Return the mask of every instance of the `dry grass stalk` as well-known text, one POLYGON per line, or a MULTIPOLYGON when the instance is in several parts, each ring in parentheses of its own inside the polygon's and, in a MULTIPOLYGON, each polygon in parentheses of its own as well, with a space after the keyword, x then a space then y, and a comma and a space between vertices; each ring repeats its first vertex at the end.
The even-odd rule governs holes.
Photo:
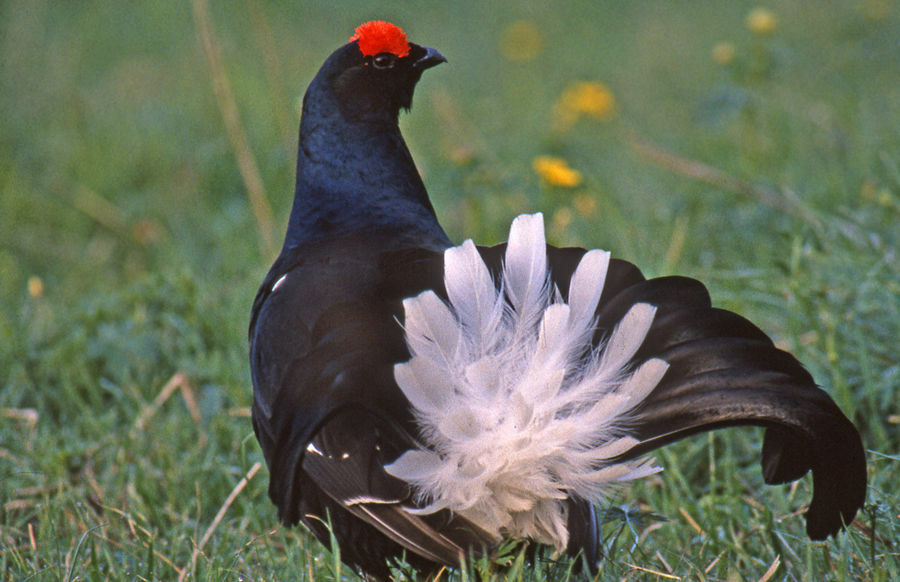
POLYGON ((191 562, 190 566, 181 570, 178 580, 179 582, 183 581, 187 574, 194 571, 197 559, 205 546, 224 517, 228 509, 253 476, 261 469, 261 462, 256 462, 245 475, 237 484, 228 496, 199 542, 195 547, 192 553, 191 562))
POLYGON ((273 223, 272 214, 258 166, 249 144, 224 65, 221 47, 217 40, 208 5, 207 0, 192 0, 194 17, 207 61, 213 80, 213 88, 242 178, 260 231, 262 252, 268 256, 273 256, 277 250, 273 234, 273 223))
POLYGON ((821 229, 821 222, 800 203, 793 194, 786 190, 779 192, 761 185, 748 182, 704 163, 674 154, 632 135, 627 139, 630 146, 639 154, 661 168, 711 185, 724 190, 732 192, 799 218, 817 229, 821 229))

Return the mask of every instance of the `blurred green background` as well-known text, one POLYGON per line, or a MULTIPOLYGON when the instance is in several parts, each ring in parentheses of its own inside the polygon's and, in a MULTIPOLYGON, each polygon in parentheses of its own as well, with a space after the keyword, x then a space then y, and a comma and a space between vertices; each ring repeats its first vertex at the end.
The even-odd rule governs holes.
POLYGON ((851 533, 825 545, 806 542, 797 510, 809 497, 809 479, 794 488, 762 488, 757 463, 760 433, 750 430, 696 438, 659 454, 667 471, 615 500, 667 515, 669 524, 611 523, 604 578, 653 576, 641 568, 677 577, 822 579, 897 579, 897 559, 900 398, 900 5, 892 0, 752 2, 369 2, 307 3, 254 0, 130 2, 10 0, 0 3, 0 509, 0 579, 304 579, 347 575, 301 531, 277 528, 262 469, 230 503, 225 498, 261 458, 247 415, 251 394, 246 356, 246 327, 251 300, 278 247, 291 203, 300 98, 322 61, 366 19, 387 19, 403 27, 412 41, 440 49, 450 63, 427 72, 401 125, 443 223, 454 240, 503 241, 512 216, 543 210, 552 243, 602 247, 639 265, 650 276, 679 273, 704 279, 718 305, 743 312, 796 354, 863 431, 870 462, 870 504, 851 533))

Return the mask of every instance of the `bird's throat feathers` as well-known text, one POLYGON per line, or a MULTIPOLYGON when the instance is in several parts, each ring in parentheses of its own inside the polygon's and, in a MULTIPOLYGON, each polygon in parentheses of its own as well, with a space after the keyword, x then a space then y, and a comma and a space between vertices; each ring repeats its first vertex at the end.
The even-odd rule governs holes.
POLYGON ((445 246, 450 243, 439 225, 422 180, 398 126, 396 117, 360 119, 350 115, 337 104, 330 86, 321 72, 305 96, 299 139, 295 196, 285 246, 291 247, 310 242, 367 231, 403 233, 445 246))

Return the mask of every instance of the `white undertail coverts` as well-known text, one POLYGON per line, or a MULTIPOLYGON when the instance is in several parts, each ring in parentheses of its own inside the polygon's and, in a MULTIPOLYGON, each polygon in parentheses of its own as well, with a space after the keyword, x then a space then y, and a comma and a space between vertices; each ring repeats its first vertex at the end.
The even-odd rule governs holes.
POLYGON ((653 474, 659 470, 649 459, 616 464, 609 461, 638 444, 625 433, 630 414, 663 378, 669 364, 656 358, 635 365, 631 362, 652 324, 656 307, 645 303, 633 306, 598 346, 594 346, 595 314, 609 264, 609 252, 597 250, 586 252, 572 276, 566 300, 550 281, 542 214, 520 215, 512 224, 501 279, 495 282, 471 239, 445 251, 444 278, 448 301, 429 291, 404 301, 406 339, 413 358, 395 366, 395 379, 410 402, 420 426, 420 444, 386 467, 389 473, 412 484, 423 508, 410 511, 426 514, 446 508, 456 512, 496 536, 528 537, 564 550, 568 541, 566 496, 572 496, 599 503, 616 484, 653 474))

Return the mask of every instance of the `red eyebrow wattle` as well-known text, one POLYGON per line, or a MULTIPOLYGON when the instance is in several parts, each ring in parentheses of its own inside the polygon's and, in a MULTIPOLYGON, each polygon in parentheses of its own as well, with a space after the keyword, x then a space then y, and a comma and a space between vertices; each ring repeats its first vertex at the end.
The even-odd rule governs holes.
POLYGON ((372 56, 383 53, 389 53, 399 57, 404 57, 409 54, 410 46, 402 29, 395 25, 385 21, 369 21, 356 28, 355 33, 349 40, 350 42, 357 41, 360 50, 364 56, 372 56))

